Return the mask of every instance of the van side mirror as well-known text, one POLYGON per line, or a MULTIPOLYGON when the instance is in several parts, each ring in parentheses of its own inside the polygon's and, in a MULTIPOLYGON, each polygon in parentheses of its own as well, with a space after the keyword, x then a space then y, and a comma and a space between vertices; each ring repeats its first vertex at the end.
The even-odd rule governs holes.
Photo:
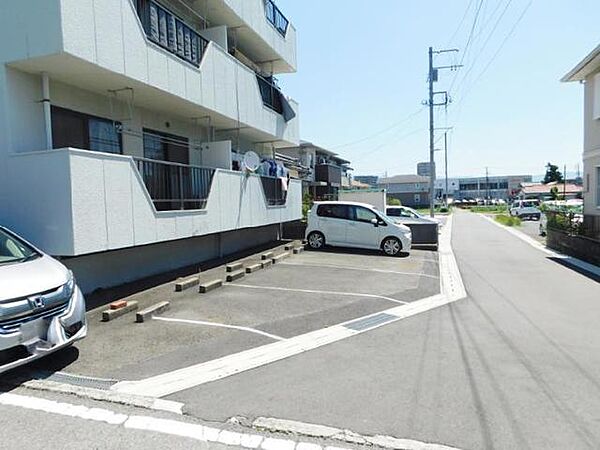
POLYGON ((378 219, 374 218, 372 220, 371 218, 371 223, 376 227, 380 226, 379 225, 379 223, 378 219))

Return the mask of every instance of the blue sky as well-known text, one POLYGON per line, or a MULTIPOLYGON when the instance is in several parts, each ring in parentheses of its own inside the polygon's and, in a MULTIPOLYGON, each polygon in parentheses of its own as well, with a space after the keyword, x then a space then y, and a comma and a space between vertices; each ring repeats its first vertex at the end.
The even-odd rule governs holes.
MULTIPOLYGON (((435 90, 451 90, 453 101, 446 111, 441 107, 436 113, 437 126, 455 126, 449 138, 449 171, 451 176, 483 175, 488 166, 491 174, 543 174, 545 162, 551 161, 573 173, 581 159, 583 134, 582 115, 583 86, 560 83, 559 79, 600 42, 600 2, 595 0, 482 0, 411 1, 407 0, 278 0, 277 4, 298 29, 298 74, 279 76, 286 93, 301 103, 301 137, 338 152, 352 161, 356 174, 415 173, 417 161, 428 160, 428 116, 421 103, 427 96, 427 48, 465 47, 473 29, 467 52, 436 57, 436 65, 464 62, 465 67, 458 72, 442 71, 435 90)), ((439 168, 443 163, 443 153, 436 153, 439 168)), ((444 147, 441 139, 436 146, 444 147)))

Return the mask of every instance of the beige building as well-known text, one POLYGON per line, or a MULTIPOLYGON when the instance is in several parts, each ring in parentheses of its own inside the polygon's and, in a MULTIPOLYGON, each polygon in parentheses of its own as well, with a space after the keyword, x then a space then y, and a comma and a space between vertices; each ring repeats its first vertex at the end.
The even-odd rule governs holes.
POLYGON ((562 82, 569 82, 578 81, 584 83, 584 151, 583 155, 584 167, 584 187, 583 191, 586 234, 600 239, 600 44, 563 78, 562 82))

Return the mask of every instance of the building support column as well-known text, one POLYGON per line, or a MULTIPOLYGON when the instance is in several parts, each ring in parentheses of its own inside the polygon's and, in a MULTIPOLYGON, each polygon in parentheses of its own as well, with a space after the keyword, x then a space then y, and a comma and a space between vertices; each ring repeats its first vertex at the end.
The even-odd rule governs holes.
POLYGON ((52 123, 51 113, 50 90, 50 83, 48 74, 44 71, 42 74, 42 100, 44 115, 45 129, 46 145, 46 149, 53 149, 52 123))

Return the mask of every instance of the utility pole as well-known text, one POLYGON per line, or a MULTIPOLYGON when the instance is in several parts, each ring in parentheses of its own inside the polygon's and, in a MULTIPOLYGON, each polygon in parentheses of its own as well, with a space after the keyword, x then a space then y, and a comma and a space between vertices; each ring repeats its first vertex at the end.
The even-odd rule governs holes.
POLYGON ((447 132, 445 132, 444 135, 444 141, 445 163, 445 207, 448 208, 448 164, 447 143, 447 132))
POLYGON ((565 163, 564 168, 564 172, 563 179, 564 183, 563 188, 563 199, 566 203, 566 190, 567 176, 566 169, 567 171, 567 166, 565 163))
POLYGON ((430 143, 429 147, 430 181, 429 191, 430 201, 430 216, 434 218, 435 210, 435 180, 436 176, 435 172, 434 143, 434 132, 435 128, 434 121, 434 106, 447 106, 449 99, 447 91, 434 92, 434 82, 438 82, 438 71, 442 69, 448 69, 455 70, 463 65, 455 65, 434 67, 433 62, 433 58, 434 54, 439 54, 451 52, 458 52, 458 49, 433 50, 433 47, 429 47, 428 57, 429 57, 428 95, 428 100, 426 104, 429 108, 429 137, 430 143), (444 94, 444 101, 441 103, 434 103, 435 95, 440 95, 444 94))
POLYGON ((487 205, 487 201, 490 199, 490 195, 489 178, 489 169, 490 168, 486 167, 486 202, 485 202, 487 205))

